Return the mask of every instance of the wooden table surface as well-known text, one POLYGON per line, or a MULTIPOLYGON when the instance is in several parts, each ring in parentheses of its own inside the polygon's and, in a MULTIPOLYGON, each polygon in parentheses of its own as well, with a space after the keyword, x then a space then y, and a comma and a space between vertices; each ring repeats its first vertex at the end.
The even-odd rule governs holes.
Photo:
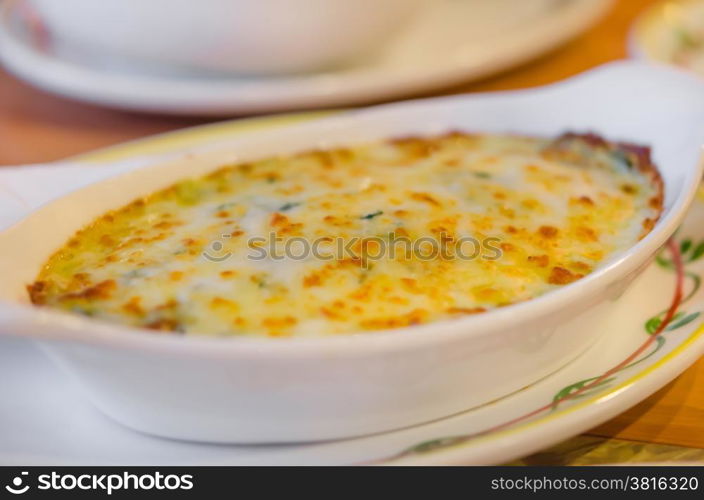
MULTIPOLYGON (((33 89, 0 70, 0 165, 50 161, 148 135, 205 123, 206 119, 153 116, 110 110, 65 100, 33 89)), ((635 457, 646 460, 654 455, 643 454, 643 446, 634 446, 634 442, 673 445, 677 447, 650 445, 658 457, 675 457, 704 460, 703 450, 689 450, 675 447, 704 448, 704 358, 671 384, 632 409, 591 431, 588 435, 524 460, 529 463, 589 463, 593 455, 607 456, 601 461, 610 461, 609 457, 616 453, 625 460, 635 457), (613 454, 597 452, 604 449, 613 450, 613 454)), ((437 92, 433 95, 529 87, 561 80, 604 62, 625 57, 626 34, 635 17, 654 0, 616 0, 613 9, 599 24, 577 39, 541 59, 487 80, 437 92)))

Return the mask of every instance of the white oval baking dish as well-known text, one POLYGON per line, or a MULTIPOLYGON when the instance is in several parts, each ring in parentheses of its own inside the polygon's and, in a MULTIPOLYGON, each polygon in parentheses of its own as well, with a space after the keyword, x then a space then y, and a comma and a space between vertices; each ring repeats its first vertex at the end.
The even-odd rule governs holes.
POLYGON ((239 136, 217 150, 130 172, 84 188, 50 203, 0 235, 0 333, 37 338, 55 360, 76 375, 97 407, 119 422, 143 432, 173 438, 213 442, 270 443, 334 439, 396 429, 454 414, 517 391, 568 364, 599 337, 602 324, 614 309, 615 302, 677 228, 695 194, 701 175, 700 149, 704 141, 704 82, 679 71, 632 62, 613 63, 559 84, 536 89, 425 100, 378 107, 275 130, 239 136), (104 212, 188 176, 204 173, 223 163, 279 153, 412 134, 433 134, 452 129, 486 132, 516 132, 533 135, 556 135, 565 130, 594 131, 612 140, 623 140, 652 145, 654 158, 666 183, 664 215, 649 235, 628 251, 618 254, 586 278, 538 298, 486 314, 410 328, 330 338, 280 339, 238 338, 201 338, 153 334, 30 306, 25 288, 46 258, 76 230, 104 212))

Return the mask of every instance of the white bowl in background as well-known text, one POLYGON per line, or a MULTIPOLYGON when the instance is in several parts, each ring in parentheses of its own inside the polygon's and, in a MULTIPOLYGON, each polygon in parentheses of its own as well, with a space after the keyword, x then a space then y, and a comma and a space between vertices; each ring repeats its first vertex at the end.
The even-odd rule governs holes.
POLYGON ((699 160, 704 134, 704 82, 680 71, 632 62, 610 64, 563 83, 536 89, 416 101, 363 110, 300 125, 239 136, 225 149, 199 154, 121 175, 82 189, 50 203, 0 235, 0 333, 38 339, 52 357, 78 377, 94 404, 114 419, 136 430, 167 437, 212 442, 272 443, 334 439, 385 431, 437 419, 480 405, 519 390, 566 365, 594 342, 617 305, 617 300, 679 226, 695 194, 703 168, 699 160), (263 339, 259 338, 209 338, 154 334, 29 305, 26 290, 46 258, 74 232, 100 214, 185 177, 205 173, 223 163, 286 152, 409 134, 433 134, 452 129, 486 132, 515 132, 537 135, 556 135, 566 130, 593 130, 609 138, 653 145, 653 156, 665 181, 665 211, 651 233, 632 248, 613 257, 586 278, 538 298, 481 315, 396 330, 328 338, 263 339))
POLYGON ((412 23, 381 49, 356 64, 343 65, 323 71, 283 76, 248 76, 233 74, 215 74, 199 71, 179 71, 81 52, 81 47, 67 47, 45 35, 40 23, 23 10, 27 0, 0 0, 0 62, 15 75, 46 91, 81 101, 123 109, 171 114, 225 116, 310 108, 349 106, 381 101, 476 80, 525 62, 559 46, 587 29, 606 13, 614 0, 593 0, 549 1, 544 11, 537 11, 523 0, 424 0, 430 3, 412 23))
POLYGON ((278 74, 315 70, 361 57, 385 43, 411 19, 423 0, 120 0, 20 0, 29 4, 50 35, 62 43, 83 50, 131 61, 178 69, 232 72, 257 75, 278 74))

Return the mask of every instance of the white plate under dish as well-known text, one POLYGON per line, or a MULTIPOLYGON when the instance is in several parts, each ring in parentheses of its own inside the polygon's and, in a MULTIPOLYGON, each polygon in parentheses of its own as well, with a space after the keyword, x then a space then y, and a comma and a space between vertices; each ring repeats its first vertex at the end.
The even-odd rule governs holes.
MULTIPOLYGON (((518 393, 461 415, 405 430, 356 439, 323 443, 282 446, 235 446, 209 445, 165 440, 133 432, 107 419, 88 403, 77 382, 58 370, 36 346, 24 339, 0 339, 0 465, 301 465, 353 464, 358 463, 441 465, 464 464, 496 464, 524 456, 593 427, 625 410, 666 384, 704 353, 704 330, 700 313, 704 311, 704 291, 700 289, 680 307, 680 326, 668 331, 630 366, 614 375, 612 380, 581 398, 525 418, 538 408, 549 405, 560 392, 600 375, 631 355, 650 337, 645 325, 670 304, 675 288, 675 273, 654 263, 640 279, 636 287, 619 299, 618 311, 608 323, 599 342, 569 366, 518 393), (496 430, 474 438, 470 436, 517 418, 523 418, 510 429, 496 430)), ((678 237, 678 242, 692 241, 685 253, 686 260, 693 258, 696 248, 704 248, 704 194, 697 199, 678 237)), ((700 257, 686 264, 688 291, 697 278, 704 278, 704 262, 700 257)))
POLYGON ((524 62, 558 46, 591 26, 611 6, 612 0, 505 0, 483 3, 467 0, 434 0, 429 3, 428 11, 418 16, 418 22, 390 45, 366 61, 355 66, 322 73, 274 78, 240 78, 224 75, 209 76, 157 73, 85 54, 76 54, 50 42, 42 31, 38 34, 19 9, 24 0, 3 1, 0 19, 0 58, 9 70, 40 88, 71 98, 127 109, 178 114, 219 115, 251 113, 299 108, 352 105, 422 92, 484 77, 524 62), (531 7, 531 1, 541 7, 531 7))

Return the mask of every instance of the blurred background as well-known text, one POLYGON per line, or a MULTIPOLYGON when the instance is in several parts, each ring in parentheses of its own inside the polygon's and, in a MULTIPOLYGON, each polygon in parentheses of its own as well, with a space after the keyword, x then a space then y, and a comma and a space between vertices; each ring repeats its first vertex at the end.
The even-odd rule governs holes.
POLYGON ((0 0, 0 165, 53 161, 140 137, 228 118, 326 108, 340 108, 418 97, 530 87, 558 81, 608 61, 631 56, 661 59, 702 71, 700 44, 704 15, 701 1, 662 2, 655 0, 309 0, 148 0, 0 0))

